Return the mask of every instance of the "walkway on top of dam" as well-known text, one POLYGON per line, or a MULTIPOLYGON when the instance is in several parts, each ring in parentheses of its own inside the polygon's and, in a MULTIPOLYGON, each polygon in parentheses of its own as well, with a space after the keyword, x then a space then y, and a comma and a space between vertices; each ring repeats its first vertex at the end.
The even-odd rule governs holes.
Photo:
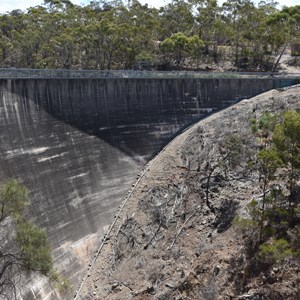
POLYGON ((0 79, 78 79, 117 78, 151 79, 178 78, 197 78, 201 79, 220 78, 220 79, 225 78, 227 79, 236 78, 300 78, 300 73, 290 73, 244 72, 219 72, 197 71, 151 71, 129 70, 73 70, 51 69, 16 69, 2 68, 0 71, 0 79))

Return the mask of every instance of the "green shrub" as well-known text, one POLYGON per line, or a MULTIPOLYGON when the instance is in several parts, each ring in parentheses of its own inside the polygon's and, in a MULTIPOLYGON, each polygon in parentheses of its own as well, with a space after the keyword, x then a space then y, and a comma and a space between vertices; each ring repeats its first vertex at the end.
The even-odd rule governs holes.
POLYGON ((20 222, 16 227, 16 240, 20 247, 21 251, 21 256, 24 264, 28 269, 38 271, 46 275, 50 272, 53 266, 50 248, 48 244, 46 234, 44 230, 28 221, 20 222))
POLYGON ((260 245, 259 248, 258 257, 261 261, 273 264, 277 262, 281 262, 286 258, 290 256, 293 254, 288 241, 284 239, 273 239, 269 241, 260 245))

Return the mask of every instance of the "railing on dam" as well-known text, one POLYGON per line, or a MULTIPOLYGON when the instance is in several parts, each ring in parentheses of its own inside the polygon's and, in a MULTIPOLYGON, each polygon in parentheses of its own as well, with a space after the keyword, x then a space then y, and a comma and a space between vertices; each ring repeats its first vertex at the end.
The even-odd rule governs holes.
POLYGON ((276 77, 287 77, 300 78, 300 73, 294 74, 273 73, 247 72, 215 72, 181 71, 149 71, 127 70, 71 70, 49 69, 12 69, 4 68, 0 70, 0 78, 7 79, 35 78, 39 79, 58 78, 64 78, 68 79, 83 78, 243 78, 276 77))

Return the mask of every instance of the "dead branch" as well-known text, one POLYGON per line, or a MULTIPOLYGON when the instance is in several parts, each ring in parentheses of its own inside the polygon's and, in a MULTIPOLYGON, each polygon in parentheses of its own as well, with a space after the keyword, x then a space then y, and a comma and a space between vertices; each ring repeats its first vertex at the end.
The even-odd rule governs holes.
POLYGON ((185 228, 187 223, 195 214, 194 212, 193 214, 188 217, 183 224, 175 236, 173 241, 170 247, 167 248, 167 250, 168 250, 172 249, 178 237, 181 233, 184 228, 185 228))

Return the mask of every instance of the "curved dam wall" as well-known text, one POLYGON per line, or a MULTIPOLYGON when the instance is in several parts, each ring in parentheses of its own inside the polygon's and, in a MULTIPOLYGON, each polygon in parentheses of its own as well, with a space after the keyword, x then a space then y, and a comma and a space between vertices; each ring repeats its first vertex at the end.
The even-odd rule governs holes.
MULTIPOLYGON (((298 83, 300 80, 258 79, 120 79, 0 79, 0 179, 4 180, 11 177, 19 179, 29 190, 30 205, 27 211, 28 216, 47 231, 57 269, 69 278, 75 289, 95 252, 118 207, 142 166, 156 153, 182 128, 215 110, 223 108, 241 99, 248 98, 273 88, 298 83)), ((59 296, 45 280, 36 275, 22 292, 22 299, 71 299, 74 291, 70 291, 68 295, 59 296)))

